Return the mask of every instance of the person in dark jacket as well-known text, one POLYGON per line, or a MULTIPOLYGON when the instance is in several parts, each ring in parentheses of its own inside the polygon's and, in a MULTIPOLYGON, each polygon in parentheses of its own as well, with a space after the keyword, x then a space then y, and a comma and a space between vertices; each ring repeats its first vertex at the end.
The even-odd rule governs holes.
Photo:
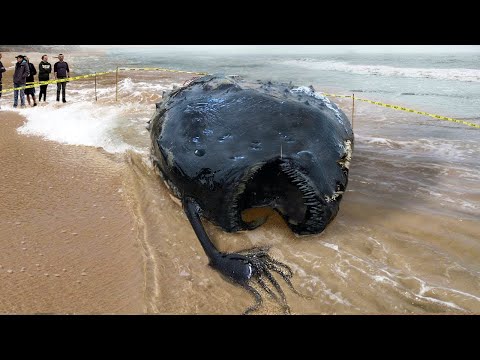
MULTIPOLYGON (((70 77, 69 76, 69 68, 68 63, 64 61, 64 55, 59 53, 58 57, 59 61, 54 64, 54 75, 56 80, 58 79, 62 79, 70 77)), ((60 99, 60 90, 62 90, 62 99, 63 103, 66 103, 65 93, 66 87, 66 81, 57 83, 57 99, 55 100, 59 101, 60 99)))
MULTIPOLYGON (((0 98, 1 100, 2 92, 2 78, 3 72, 7 71, 6 70, 1 61, 0 62, 0 98)), ((2 56, 1 52, 0 55, 0 61, 2 57, 2 56)))
MULTIPOLYGON (((29 67, 25 59, 24 60, 24 55, 17 55, 16 57, 17 61, 13 77, 14 88, 25 87, 27 78, 30 74, 29 67)), ((14 90, 14 108, 16 108, 18 104, 18 96, 20 93, 21 106, 25 108, 25 93, 23 88, 19 90, 14 90)))
MULTIPOLYGON (((35 81, 33 76, 37 74, 37 71, 35 67, 30 61, 28 57, 26 55, 25 60, 26 60, 29 67, 30 74, 27 78, 26 81, 26 85, 32 85, 35 81)), ((25 89, 25 95, 27 95, 27 100, 30 107, 31 105, 30 96, 32 97, 33 101, 33 106, 37 106, 35 94, 35 88, 34 87, 25 89)))
MULTIPOLYGON (((47 55, 43 55, 41 59, 42 61, 39 63, 38 78, 39 81, 48 81, 49 79, 49 75, 52 71, 52 67, 50 63, 48 61, 48 57, 47 55)), ((40 102, 42 98, 42 93, 43 95, 44 103, 46 100, 46 96, 48 84, 44 84, 46 85, 40 85, 40 87, 39 102, 40 102)))

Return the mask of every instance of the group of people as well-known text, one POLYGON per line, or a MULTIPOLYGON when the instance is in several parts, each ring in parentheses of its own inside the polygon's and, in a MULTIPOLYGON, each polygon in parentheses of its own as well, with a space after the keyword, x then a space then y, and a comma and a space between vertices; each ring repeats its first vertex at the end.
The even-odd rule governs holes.
MULTIPOLYGON (((14 88, 22 88, 18 90, 14 90, 14 108, 18 107, 18 97, 20 96, 21 107, 25 107, 25 94, 30 107, 31 105, 31 97, 33 102, 33 106, 37 106, 35 94, 35 87, 24 89, 22 87, 30 85, 36 82, 34 76, 37 75, 37 70, 26 55, 17 55, 16 60, 15 69, 13 77, 14 88)), ((67 62, 64 61, 64 54, 58 54, 58 60, 53 67, 54 76, 55 80, 68 78, 70 70, 67 62)), ((50 80, 50 75, 52 71, 52 67, 48 60, 48 55, 43 55, 38 67, 38 82, 46 81, 50 80)), ((56 100, 60 102, 60 92, 62 96, 62 102, 66 103, 66 81, 57 83, 57 95, 56 100)), ((46 97, 48 84, 40 85, 39 103, 42 99, 45 103, 46 97)), ((2 92, 2 73, 6 71, 1 61, 2 55, 0 52, 0 99, 2 92)))

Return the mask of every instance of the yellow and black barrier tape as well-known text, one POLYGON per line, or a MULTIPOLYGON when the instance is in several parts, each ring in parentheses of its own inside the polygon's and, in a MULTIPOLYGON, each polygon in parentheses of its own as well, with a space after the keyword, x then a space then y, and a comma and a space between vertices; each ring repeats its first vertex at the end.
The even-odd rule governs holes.
MULTIPOLYGON (((9 92, 16 90, 27 89, 35 87, 42 85, 57 83, 69 81, 73 81, 95 76, 99 76, 111 73, 115 73, 117 71, 115 70, 112 71, 102 72, 84 75, 67 78, 54 80, 43 81, 32 83, 28 83, 24 86, 15 88, 3 89, 0 93, 4 93, 9 92)), ((152 70, 172 72, 181 73, 193 74, 204 75, 208 75, 208 73, 202 72, 195 72, 179 70, 170 69, 162 68, 150 68, 146 67, 144 68, 118 68, 119 71, 136 70, 152 70)))
POLYGON ((27 83, 26 86, 19 87, 15 88, 11 88, 2 90, 1 93, 9 92, 12 91, 16 90, 27 89, 35 87, 42 85, 57 83, 70 81, 74 81, 78 80, 95 76, 99 76, 104 75, 109 73, 113 73, 116 71, 106 71, 108 72, 103 72, 84 75, 54 80, 50 80, 31 83, 27 83))
POLYGON ((179 70, 170 69, 162 68, 151 68, 145 67, 143 68, 118 68, 119 71, 131 71, 129 70, 137 71, 135 70, 142 71, 153 71, 151 70, 160 71, 172 72, 181 73, 193 74, 204 75, 208 75, 208 73, 204 72, 195 72, 179 70))
MULTIPOLYGON (((480 124, 476 124, 471 122, 466 121, 452 118, 421 111, 416 110, 401 106, 383 103, 381 102, 360 98, 355 97, 355 100, 361 101, 393 109, 427 116, 431 117, 436 119, 449 121, 451 122, 460 123, 471 127, 480 128, 480 124)), ((352 95, 342 95, 334 94, 322 93, 323 95, 335 97, 346 98, 352 98, 352 95)))
POLYGON ((343 98, 352 98, 352 95, 341 95, 335 94, 323 93, 324 92, 320 93, 326 96, 329 96, 343 98))
MULTIPOLYGON (((477 124, 461 120, 416 110, 401 106, 395 105, 359 98, 355 98, 355 100, 361 101, 385 107, 397 110, 428 116, 436 119, 459 123, 476 128, 480 128, 480 124, 477 124)), ((57 83, 69 81, 73 81, 95 76, 99 76, 111 73, 115 73, 117 71, 109 71, 105 72, 102 72, 78 76, 54 80, 42 81, 34 83, 28 83, 28 85, 21 87, 5 89, 0 92, 0 93, 4 93, 16 90, 32 88, 41 85, 57 83)), ((117 68, 118 71, 152 71, 150 70, 171 72, 203 75, 209 75, 205 72, 195 72, 162 68, 154 68, 145 67, 141 68, 117 68)), ((322 92, 323 95, 328 96, 342 98, 353 98, 353 95, 343 95, 326 93, 322 92)))

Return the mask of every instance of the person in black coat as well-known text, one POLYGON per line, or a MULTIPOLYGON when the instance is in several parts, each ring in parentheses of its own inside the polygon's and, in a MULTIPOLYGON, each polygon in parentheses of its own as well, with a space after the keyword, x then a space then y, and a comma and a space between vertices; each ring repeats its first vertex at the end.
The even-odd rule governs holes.
POLYGON ((21 107, 23 108, 25 105, 25 93, 24 88, 26 85, 27 78, 29 77, 30 73, 29 67, 26 60, 24 55, 19 54, 15 57, 17 62, 16 61, 13 77, 13 84, 15 89, 14 92, 14 102, 13 107, 16 108, 18 104, 18 98, 20 94, 21 107))
MULTIPOLYGON (((48 61, 48 57, 47 55, 43 55, 41 59, 42 61, 39 63, 38 78, 39 81, 47 81, 49 80, 49 76, 52 71, 52 67, 50 63, 48 61)), ((40 86, 39 103, 42 99, 42 95, 43 95, 44 103, 46 100, 46 96, 48 84, 45 84, 40 86)))
MULTIPOLYGON (((27 78, 26 80, 26 84, 27 86, 32 85, 35 81, 33 76, 37 74, 37 71, 34 65, 30 62, 28 57, 25 57, 25 61, 26 60, 29 67, 29 70, 30 74, 27 78)), ((31 105, 30 96, 32 97, 33 101, 33 106, 37 106, 37 104, 35 94, 35 88, 33 87, 25 89, 25 95, 27 95, 27 100, 30 107, 31 105)))
MULTIPOLYGON (((68 63, 64 61, 64 55, 59 53, 58 57, 59 61, 54 64, 54 75, 56 80, 59 79, 64 79, 69 77, 69 72, 70 72, 69 68, 68 63)), ((64 81, 62 82, 58 82, 57 85, 57 96, 56 100, 60 102, 60 90, 62 93, 62 99, 63 103, 67 103, 65 96, 66 82, 64 81)))

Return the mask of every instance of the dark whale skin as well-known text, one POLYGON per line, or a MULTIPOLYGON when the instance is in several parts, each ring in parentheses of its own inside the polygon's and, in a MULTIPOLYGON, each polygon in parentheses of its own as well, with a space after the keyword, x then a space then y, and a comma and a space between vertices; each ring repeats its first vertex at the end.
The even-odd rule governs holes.
POLYGON ((189 196, 197 200, 202 210, 202 215, 228 232, 250 229, 250 225, 244 222, 241 217, 242 210, 238 197, 246 181, 265 164, 276 162, 287 171, 295 172, 300 182, 312 190, 311 199, 320 205, 308 210, 304 221, 289 225, 293 231, 299 234, 314 234, 322 231, 338 212, 339 204, 348 182, 348 165, 353 147, 353 134, 348 117, 334 104, 312 95, 307 87, 300 91, 289 85, 262 84, 255 86, 244 86, 241 81, 230 78, 209 75, 196 80, 185 87, 172 92, 159 104, 151 122, 151 136, 155 161, 168 183, 178 197, 189 196))

